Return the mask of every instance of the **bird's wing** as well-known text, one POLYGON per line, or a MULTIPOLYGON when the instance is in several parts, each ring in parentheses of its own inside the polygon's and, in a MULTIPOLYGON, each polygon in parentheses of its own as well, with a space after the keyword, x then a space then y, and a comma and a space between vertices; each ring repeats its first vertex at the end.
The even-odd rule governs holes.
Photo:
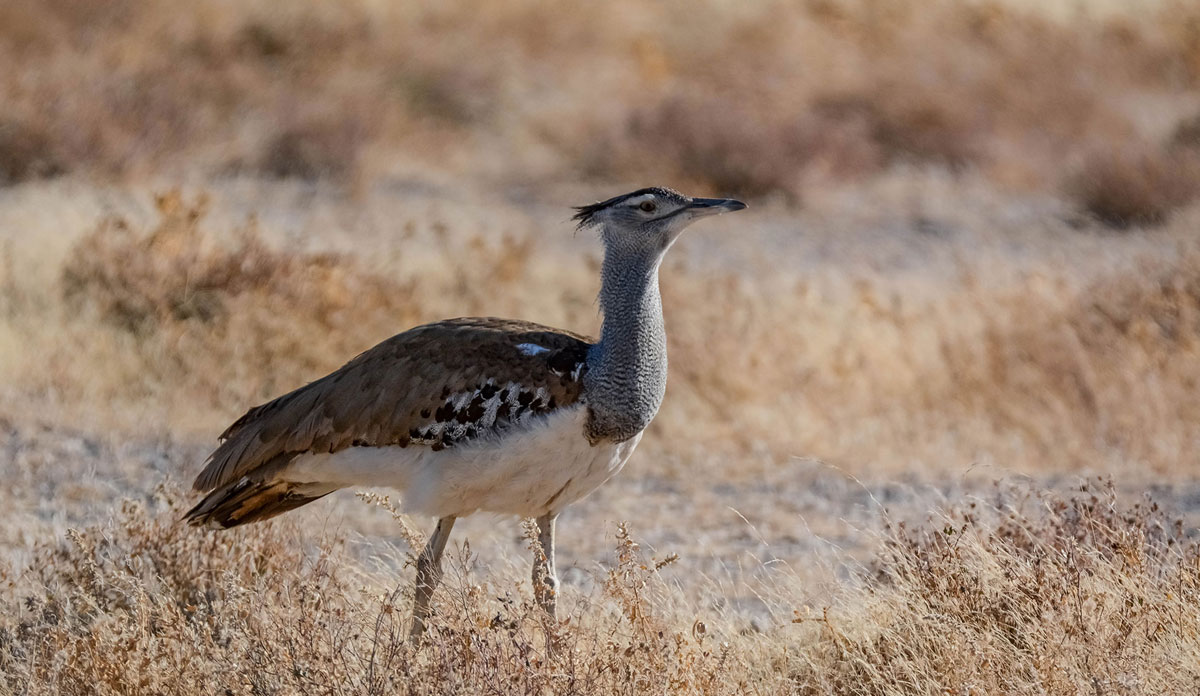
POLYGON ((454 319, 417 327, 381 342, 329 375, 250 410, 228 428, 193 485, 202 492, 227 484, 254 470, 289 460, 300 453, 330 453, 354 446, 425 446, 438 450, 477 437, 497 434, 526 415, 548 412, 575 403, 581 397, 586 354, 591 345, 586 338, 533 323, 489 318, 454 319))

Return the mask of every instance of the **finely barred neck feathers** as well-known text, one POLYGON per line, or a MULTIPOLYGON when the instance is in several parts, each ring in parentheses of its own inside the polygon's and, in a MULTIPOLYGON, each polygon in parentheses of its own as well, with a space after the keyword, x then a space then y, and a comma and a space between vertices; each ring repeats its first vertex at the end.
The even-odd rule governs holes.
POLYGON ((746 208, 743 203, 730 199, 691 198, 670 189, 656 187, 643 189, 578 209, 575 217, 580 227, 598 227, 606 250, 601 272, 600 306, 605 315, 600 340, 588 353, 583 395, 591 411, 588 429, 589 440, 625 441, 643 430, 655 416, 665 393, 667 370, 666 338, 658 282, 658 269, 667 250, 689 224, 702 217, 746 208))

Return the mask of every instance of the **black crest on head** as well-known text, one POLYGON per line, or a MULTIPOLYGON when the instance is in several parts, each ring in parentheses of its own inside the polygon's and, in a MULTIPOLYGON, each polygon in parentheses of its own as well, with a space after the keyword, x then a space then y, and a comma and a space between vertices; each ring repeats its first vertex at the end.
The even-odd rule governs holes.
POLYGON ((681 201, 685 201, 686 197, 680 193, 671 189, 663 187, 648 187, 624 194, 599 202, 574 208, 577 213, 571 218, 578 223, 578 227, 582 228, 592 223, 594 215, 600 211, 628 199, 648 194, 653 194, 663 199, 681 201))

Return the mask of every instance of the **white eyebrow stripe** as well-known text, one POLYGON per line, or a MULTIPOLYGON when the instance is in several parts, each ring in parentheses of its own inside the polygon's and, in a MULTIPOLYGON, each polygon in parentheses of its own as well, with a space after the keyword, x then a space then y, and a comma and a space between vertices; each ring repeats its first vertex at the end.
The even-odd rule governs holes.
POLYGON ((549 349, 539 345, 531 343, 522 343, 515 346, 522 353, 528 356, 535 356, 544 353, 549 352, 549 349))
POLYGON ((635 207, 645 201, 654 200, 656 195, 652 193, 648 193, 635 197, 626 199, 625 204, 635 207))

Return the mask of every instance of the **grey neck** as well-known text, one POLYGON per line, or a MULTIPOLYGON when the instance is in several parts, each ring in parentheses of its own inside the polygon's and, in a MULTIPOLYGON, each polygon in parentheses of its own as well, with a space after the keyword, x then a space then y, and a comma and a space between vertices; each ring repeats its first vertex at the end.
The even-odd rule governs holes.
POLYGON ((646 252, 642 250, 624 251, 608 247, 603 263, 600 302, 604 317, 600 340, 588 353, 584 390, 591 412, 587 434, 592 441, 607 440, 622 442, 635 436, 647 426, 656 414, 665 393, 667 374, 666 338, 658 280, 658 271, 665 249, 646 252))

